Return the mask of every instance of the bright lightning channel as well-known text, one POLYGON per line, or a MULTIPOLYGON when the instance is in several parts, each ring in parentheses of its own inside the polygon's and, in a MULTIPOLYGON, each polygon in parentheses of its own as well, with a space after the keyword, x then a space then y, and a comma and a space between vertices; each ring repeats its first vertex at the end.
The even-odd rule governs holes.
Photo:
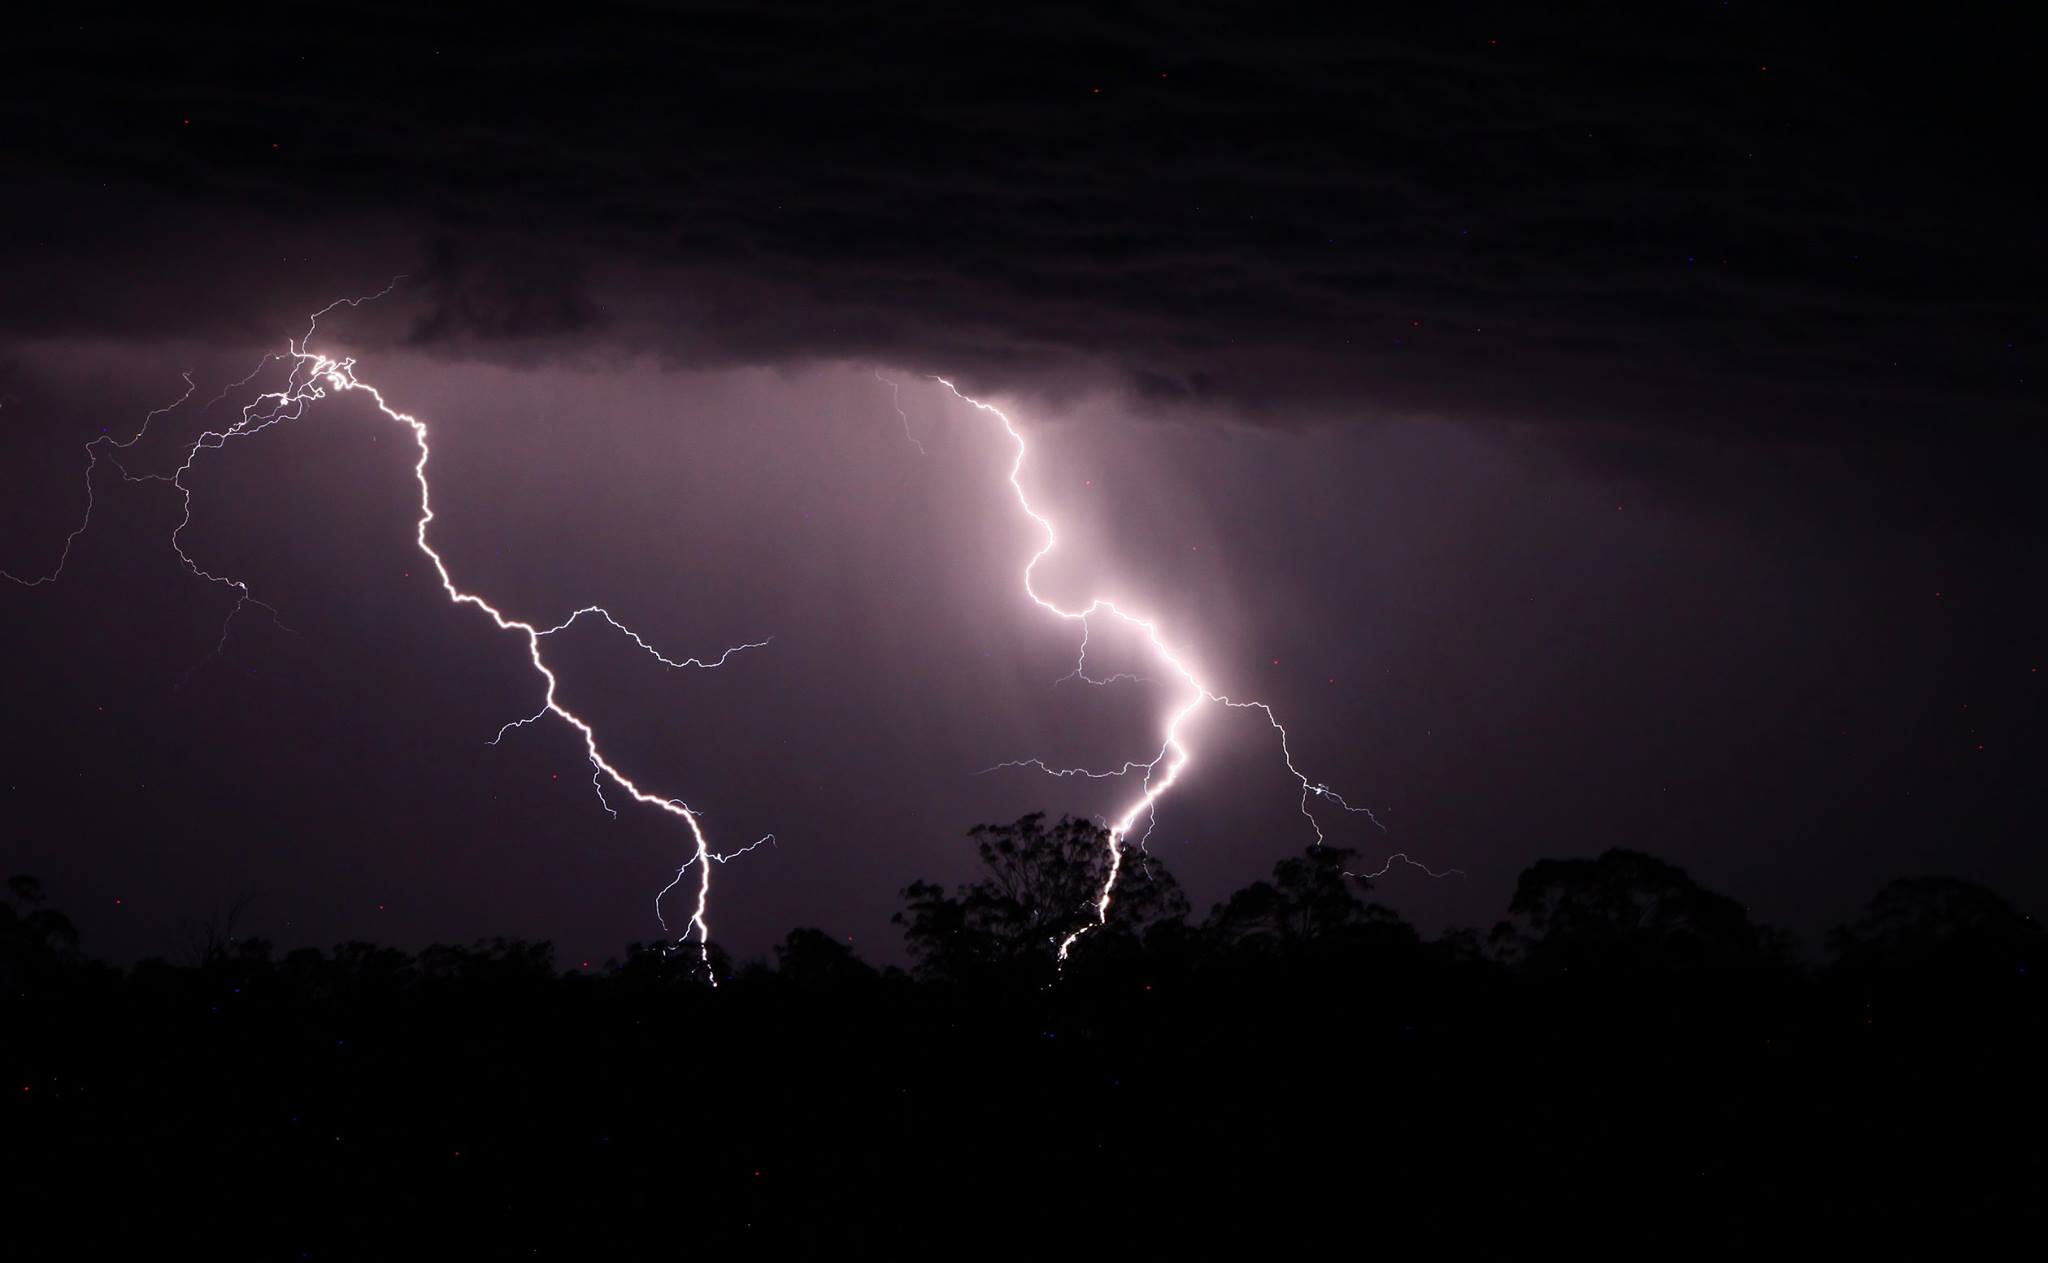
POLYGON ((204 431, 186 450, 181 463, 169 474, 132 475, 118 456, 142 440, 152 420, 182 405, 195 389, 188 374, 184 393, 173 403, 149 412, 132 438, 120 442, 104 434, 87 443, 86 510, 79 524, 66 536, 55 567, 47 574, 27 579, 0 569, 0 575, 28 588, 54 582, 61 574, 76 541, 89 526, 94 505, 94 475, 103 448, 125 482, 167 482, 181 494, 183 513, 170 541, 182 564, 196 576, 228 587, 237 594, 214 651, 221 651, 236 615, 248 604, 277 612, 252 595, 245 581, 209 572, 185 551, 180 538, 191 520, 192 492, 183 479, 202 453, 300 417, 309 404, 332 395, 360 392, 388 419, 409 429, 419 452, 413 470, 421 495, 414 539, 420 552, 429 559, 450 602, 480 609, 501 631, 518 632, 525 640, 529 660, 545 686, 542 704, 533 715, 506 725, 490 742, 495 745, 507 732, 553 715, 574 729, 581 738, 601 804, 616 817, 603 789, 607 781, 634 800, 681 820, 691 835, 693 851, 655 898, 656 921, 669 933, 661 902, 696 867, 695 900, 683 934, 696 934, 699 959, 713 987, 717 982, 710 957, 708 912, 712 863, 722 864, 775 840, 771 833, 730 854, 713 851, 699 812, 682 800, 646 790, 605 756, 593 725, 560 703, 557 677, 542 655, 542 639, 567 629, 587 615, 599 617, 668 668, 716 668, 741 651, 765 647, 767 640, 732 646, 713 659, 670 659, 600 606, 584 606, 556 625, 544 627, 509 616, 479 595, 457 588, 442 556, 429 544, 428 529, 435 517, 426 470, 430 454, 427 424, 392 407, 379 389, 356 376, 354 357, 335 358, 309 349, 320 318, 340 306, 356 307, 389 294, 398 279, 376 295, 336 301, 312 315, 305 338, 287 341, 287 355, 267 355, 254 372, 223 390, 213 403, 255 378, 271 361, 288 358, 292 361, 283 389, 262 394, 242 408, 240 420, 221 429, 204 431))
MULTIPOLYGON (((1111 597, 1097 596, 1077 608, 1064 607, 1040 594, 1033 579, 1038 564, 1058 546, 1054 523, 1033 507, 1020 478, 1027 455, 1027 441, 1009 416, 999 408, 963 393, 950 379, 934 376, 954 397, 995 418, 1015 449, 1008 478, 1020 510, 1042 530, 1044 542, 1023 567, 1023 590, 1036 605, 1063 620, 1080 624, 1082 635, 1075 671, 1064 678, 1104 684, 1125 677, 1124 673, 1098 680, 1084 671, 1091 620, 1103 615, 1141 633, 1162 665, 1186 689, 1182 701, 1166 718, 1157 752, 1148 760, 1128 760, 1120 767, 1103 771, 1074 767, 1056 767, 1036 758, 996 764, 994 769, 1028 767, 1058 778, 1113 779, 1140 774, 1140 793, 1109 822, 1107 832, 1109 868, 1093 906, 1094 920, 1069 933, 1058 945, 1057 959, 1064 963, 1075 943, 1089 930, 1106 922, 1122 866, 1122 844, 1142 816, 1147 823, 1136 841, 1142 851, 1156 823, 1158 801, 1177 783, 1191 760, 1180 730, 1189 716, 1206 704, 1260 712, 1277 735, 1285 767, 1300 785, 1299 808, 1320 846, 1326 838, 1310 804, 1311 798, 1334 804, 1344 812, 1363 815, 1384 831, 1385 827, 1369 807, 1352 805, 1327 784, 1311 780, 1295 766, 1286 729, 1266 702, 1234 700, 1207 687, 1183 655, 1168 645, 1156 620, 1131 612, 1111 597)), ((1463 875, 1456 868, 1439 874, 1399 853, 1371 877, 1385 874, 1397 858, 1433 876, 1463 875)))

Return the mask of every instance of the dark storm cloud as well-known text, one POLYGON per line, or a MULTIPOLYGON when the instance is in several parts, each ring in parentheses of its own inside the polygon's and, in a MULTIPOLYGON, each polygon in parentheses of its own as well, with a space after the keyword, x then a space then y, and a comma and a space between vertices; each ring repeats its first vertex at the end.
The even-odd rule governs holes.
POLYGON ((513 341, 537 339, 581 339, 600 333, 607 324, 576 263, 569 258, 536 259, 533 252, 481 252, 446 237, 433 243, 427 264, 415 280, 427 306, 406 337, 415 346, 431 347, 453 341, 513 341))
POLYGON ((966 6, 585 6, 559 29, 375 7, 332 20, 265 8, 148 19, 87 15, 22 35, 10 90, 14 236, 45 245, 13 279, 44 301, 4 303, 8 328, 47 332, 77 312, 177 310, 180 334, 223 320, 241 331, 403 269, 416 281, 401 339, 456 355, 519 355, 641 343, 698 363, 866 356, 1048 394, 1113 380, 1158 410, 1226 411, 1265 422, 1412 413, 1552 425, 1592 457, 1651 460, 1652 439, 1840 439, 2001 430, 2036 404, 2042 266, 2020 158, 2037 118, 2034 41, 2006 15, 1962 16, 1937 33, 1885 18, 1722 6, 1539 13, 1471 6, 1390 22, 1216 6, 1014 11, 966 6), (275 299, 229 311, 211 298, 225 290, 275 299))

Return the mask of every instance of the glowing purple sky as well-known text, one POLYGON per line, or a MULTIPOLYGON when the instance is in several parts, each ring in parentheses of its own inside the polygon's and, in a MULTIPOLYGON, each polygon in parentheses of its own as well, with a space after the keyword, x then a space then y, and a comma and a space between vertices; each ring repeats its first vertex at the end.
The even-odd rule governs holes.
MULTIPOLYGON (((1155 686, 1053 687, 1072 666, 1073 634, 1024 600, 1017 573, 1038 539, 1009 498, 1003 437, 924 375, 1000 403, 1033 438, 1028 486, 1063 529, 1045 584, 1128 594, 1227 692, 1273 703, 1304 771, 1379 811, 1390 832, 1344 818, 1331 840, 1468 872, 1441 883, 1398 869, 1381 894, 1424 926, 1491 923, 1529 860, 1630 845, 1680 862, 1766 919, 1820 928, 1898 872, 1950 871, 2039 904, 2044 618, 2038 502, 2042 259, 2023 153, 2039 127, 2034 47, 2001 11, 1924 25, 1737 6, 1564 18, 1515 7, 1257 16, 1258 39, 1214 14, 1145 10, 1048 23, 996 10, 755 5, 712 13, 598 6, 555 40, 417 9, 326 27, 280 62, 270 14, 77 15, 21 28, 0 118, 0 568, 42 572, 81 510, 82 443, 130 428, 195 375, 194 409, 334 299, 410 279, 332 332, 394 403, 433 425, 437 541, 466 585, 535 620, 597 601, 682 655, 775 637, 718 673, 667 674, 591 625, 557 638, 566 689, 635 776, 702 807, 721 842, 781 841, 720 873, 718 934, 743 952, 810 922, 892 955, 887 917, 904 882, 966 873, 968 827, 1034 810, 1102 811, 1092 787, 976 770, 1031 755, 1073 764, 1146 756, 1165 699, 1155 686)), ((569 733, 541 727, 483 743, 538 702, 519 648, 421 579, 405 437, 347 399, 203 460, 188 546, 275 603, 294 635, 247 616, 211 662, 225 595, 178 572, 164 541, 176 504, 163 487, 102 487, 102 511, 59 585, 0 589, 0 650, 11 664, 3 864, 36 873, 108 954, 173 950, 177 927, 253 891, 247 929, 286 941, 549 936, 575 961, 655 933, 649 901, 684 853, 670 821, 599 809, 569 733)), ((1266 728, 1201 716, 1194 765, 1152 839, 1201 907, 1308 840, 1266 728)), ((192 407, 165 417, 136 464, 153 469, 204 422, 192 407)), ((1101 665, 1146 669, 1104 639, 1101 665)))
MULTIPOLYGON (((1717 521, 1469 426, 1420 420, 1305 431, 1132 420, 1097 395, 1062 413, 1024 399, 1011 407, 1035 440, 1025 482, 1065 536, 1041 574, 1048 591, 1111 587, 1157 615, 1220 688, 1269 700, 1289 724, 1303 769, 1379 810, 1391 831, 1335 817, 1331 841, 1468 871, 1444 884, 1397 870, 1382 894, 1424 924, 1485 921, 1537 856, 1635 844, 1673 855, 1775 919, 1829 915, 1889 870, 1954 861, 1938 840, 1887 832, 1812 868, 1813 832, 1917 809, 1913 780, 1882 786, 1886 761, 1935 702, 1914 668, 1947 633, 1942 561, 1904 532, 1845 565, 1824 533, 1717 521)), ((905 373, 901 401, 919 451, 868 364, 684 373, 644 359, 492 367, 385 349, 366 352, 364 375, 434 427, 437 544, 460 577, 511 613, 549 621, 598 600, 674 653, 775 637, 716 673, 667 673, 594 625, 550 642, 569 696, 633 776, 696 803, 726 845, 774 830, 780 843, 720 871, 714 906, 721 940, 754 951, 794 923, 820 923, 891 952, 886 919, 907 879, 965 873, 964 826, 1037 809, 1097 813, 1119 799, 1103 787, 979 769, 1015 757, 1101 765, 1147 754, 1169 694, 1157 685, 1062 686, 1076 638, 1023 598, 1018 571, 1039 540, 1003 484, 1011 449, 987 419, 905 373)), ((253 924, 279 938, 546 936, 578 959, 654 933, 649 900, 687 851, 679 829, 650 810, 603 814, 570 733, 545 726, 482 743, 538 699, 519 647, 440 598, 410 544, 410 444, 357 399, 334 398, 284 426, 203 458, 187 545, 277 605, 296 635, 245 614, 221 658, 200 667, 227 595, 177 574, 164 541, 166 489, 102 486, 102 514, 66 576, 13 631, 54 676, 40 704, 61 735, 11 790, 34 829, 23 859, 70 889, 94 933, 147 950, 175 919, 254 890, 253 924)), ((1310 840, 1268 730, 1251 717, 1204 714, 1189 726, 1196 760, 1151 843, 1205 904, 1310 840)), ((255 362, 173 346, 118 360, 118 346, 38 347, 38 400, 87 398, 125 427, 163 386, 159 365, 255 362)), ((9 538, 54 543, 78 505, 77 454, 52 445, 12 511, 9 538)), ((1091 659, 1103 671, 1154 671, 1132 643, 1098 634, 1091 659)), ((159 420, 152 465, 198 423, 188 408, 159 420)))

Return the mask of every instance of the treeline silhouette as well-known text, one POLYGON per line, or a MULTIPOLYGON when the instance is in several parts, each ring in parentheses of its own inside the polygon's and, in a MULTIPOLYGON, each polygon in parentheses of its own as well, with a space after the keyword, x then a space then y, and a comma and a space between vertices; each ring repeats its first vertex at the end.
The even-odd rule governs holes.
POLYGON ((915 881, 898 916, 913 967, 876 969, 822 930, 793 930, 767 960, 734 963, 714 950, 715 988, 691 945, 637 945, 599 971, 558 971, 548 945, 504 940, 410 953, 363 943, 277 954, 267 942, 216 934, 189 963, 94 963, 27 877, 0 911, 0 1031, 11 1238, 68 1257, 96 1257, 124 1243, 231 1258, 684 1258, 700 1248, 966 1254, 1363 1250, 1390 1245, 1664 1255, 1721 1243, 1751 1248, 1936 1234, 1951 1243, 2039 1221, 2043 1195, 2043 930, 1990 891, 1946 877, 1887 884, 1814 962, 1674 866, 1630 850, 1534 865, 1496 928, 1423 937, 1371 895, 1340 848, 1310 848, 1199 917, 1160 861, 1130 850, 1105 923, 1093 924, 1108 854, 1094 825, 1039 816, 974 831, 984 874, 957 890, 915 881), (1063 966, 1054 947, 1080 931, 1063 966))

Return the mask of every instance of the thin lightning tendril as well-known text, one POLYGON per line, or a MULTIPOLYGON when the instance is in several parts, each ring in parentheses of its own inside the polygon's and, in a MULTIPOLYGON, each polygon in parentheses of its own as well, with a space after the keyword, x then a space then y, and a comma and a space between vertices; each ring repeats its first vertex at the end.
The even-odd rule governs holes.
MULTIPOLYGON (((191 489, 182 481, 201 449, 222 446, 226 439, 265 428, 275 417, 258 418, 254 425, 246 410, 242 421, 224 431, 206 431, 193 444, 182 463, 170 474, 133 474, 119 456, 143 440, 155 418, 177 409, 190 399, 195 387, 189 373, 181 374, 186 387, 176 401, 147 413, 134 434, 124 442, 104 433, 87 442, 86 505, 79 524, 66 536, 54 568, 47 574, 27 579, 2 569, 0 575, 28 588, 53 583, 62 575, 76 540, 89 528, 96 504, 95 479, 102 451, 124 483, 166 482, 180 493, 182 515, 169 540, 182 565, 194 576, 230 588, 236 595, 211 652, 188 671, 179 684, 180 689, 200 666, 222 653, 237 615, 250 604, 266 610, 280 629, 288 631, 275 608, 253 596, 245 582, 213 573, 198 564, 182 547, 182 533, 191 521, 191 489)), ((201 410, 209 409, 229 392, 253 380, 268 362, 283 357, 267 356, 245 377, 227 387, 201 410)))
POLYGON ((902 422, 906 439, 917 451, 921 456, 926 454, 926 449, 912 432, 907 414, 900 404, 900 383, 881 374, 879 369, 871 370, 876 380, 888 386, 892 393, 892 404, 902 422))
POLYGON ((284 388, 260 395, 242 409, 240 418, 224 428, 202 431, 171 474, 131 474, 116 455, 141 441, 153 420, 187 402, 195 388, 188 373, 184 393, 171 404, 150 412, 132 437, 122 442, 101 434, 86 444, 88 459, 85 515, 64 541, 56 566, 48 574, 27 579, 0 569, 0 575, 29 588, 53 582, 60 576, 76 540, 89 527, 94 506, 93 476, 103 448, 125 482, 169 482, 181 495, 182 515, 170 538, 174 550, 189 572, 237 593, 213 653, 220 653, 235 617, 249 604, 277 613, 274 608, 254 597, 244 581, 207 571, 182 548, 182 533, 191 521, 192 492, 183 480, 202 453, 299 417, 309 404, 332 395, 360 392, 389 420, 409 428, 419 452, 413 471, 421 494, 414 543, 431 562, 449 601, 478 608, 501 630, 522 634, 532 666, 544 683, 543 703, 533 716, 505 725, 491 745, 511 730, 553 714, 580 734, 601 804, 616 817, 603 791, 606 780, 640 803, 680 819, 690 831, 694 850, 654 901, 657 920, 667 930, 660 903, 694 863, 699 871, 695 901, 683 933, 696 932, 699 959, 712 985, 717 985, 709 951, 710 929, 707 918, 711 863, 724 863, 775 840, 772 833, 729 855, 713 851, 698 812, 683 801, 646 791, 605 756, 591 724, 559 702, 557 676, 542 656, 542 639, 569 628, 585 615, 597 615, 666 667, 716 668, 741 651, 766 646, 767 640, 732 646, 713 659, 670 659, 600 606, 585 606, 550 628, 510 617, 482 597, 458 588, 442 556, 427 541, 434 516, 426 470, 430 454, 427 424, 392 407, 378 388, 356 377, 354 357, 334 358, 309 349, 320 318, 340 306, 356 307, 389 294, 397 279, 377 294, 334 302, 312 315, 305 338, 287 342, 287 355, 269 355, 249 376, 223 390, 207 407, 254 379, 270 362, 292 360, 284 388))
POLYGON ((1441 871, 1434 870, 1409 856, 1404 852, 1397 852, 1388 857, 1380 869, 1367 873, 1356 873, 1345 870, 1342 875, 1360 879, 1375 879, 1385 876, 1397 861, 1419 870, 1431 878, 1466 877, 1465 871, 1459 868, 1452 868, 1441 871))
POLYGON ((1129 672, 1118 672, 1104 678, 1095 678, 1086 674, 1086 661, 1089 644, 1089 626, 1084 622, 1074 670, 1054 681, 1055 686, 1070 680, 1078 680, 1095 686, 1106 686, 1123 680, 1138 683, 1153 683, 1152 678, 1129 672))
MULTIPOLYGON (((196 388, 188 372, 182 375, 186 387, 177 399, 146 414, 135 434, 125 441, 116 440, 104 432, 84 444, 88 459, 85 477, 86 507, 80 523, 66 535, 53 568, 45 575, 24 577, 0 567, 0 575, 21 586, 36 587, 56 582, 68 563, 74 543, 89 527, 96 503, 95 479, 102 447, 112 451, 125 450, 140 441, 155 418, 183 406, 196 388)), ((125 481, 141 481, 128 473, 117 457, 110 454, 108 458, 125 481)))
MULTIPOLYGON (((1364 815, 1384 832, 1385 826, 1368 806, 1355 806, 1326 784, 1309 779, 1295 764, 1286 729, 1266 702, 1235 700, 1206 686, 1185 659, 1168 645, 1156 621, 1131 612, 1109 597, 1096 596, 1079 608, 1067 608, 1043 596, 1033 582, 1036 566, 1058 546, 1054 523, 1033 507, 1020 479, 1028 449, 1024 437, 1008 415, 995 406, 965 394, 951 380, 932 377, 958 399, 995 418, 1015 449, 1008 477, 1020 510, 1042 530, 1044 541, 1023 568, 1024 592, 1035 604, 1063 620, 1080 623, 1082 635, 1075 671, 1062 679, 1080 678, 1091 683, 1107 683, 1121 676, 1094 681, 1084 673, 1088 640, 1093 618, 1105 615, 1141 633, 1163 666, 1185 689, 1184 699, 1166 719, 1157 753, 1148 760, 1132 760, 1111 771, 1054 767, 1039 759, 1015 760, 989 769, 1028 767, 1058 778, 1112 779, 1140 773, 1140 794, 1108 823, 1106 840, 1109 868, 1093 906, 1094 920, 1069 933, 1058 945, 1057 958, 1064 963, 1076 941, 1089 930, 1106 922, 1123 862, 1123 843, 1143 816, 1146 826, 1134 841, 1142 855, 1157 820, 1157 803, 1179 780, 1191 757, 1179 733, 1188 717, 1207 702, 1230 709, 1259 711, 1277 735, 1285 767, 1300 785, 1299 809, 1313 832, 1316 845, 1324 843, 1325 834, 1311 807, 1311 798, 1331 803, 1347 813, 1364 815)), ((1434 876, 1443 876, 1402 855, 1394 856, 1434 876)))

